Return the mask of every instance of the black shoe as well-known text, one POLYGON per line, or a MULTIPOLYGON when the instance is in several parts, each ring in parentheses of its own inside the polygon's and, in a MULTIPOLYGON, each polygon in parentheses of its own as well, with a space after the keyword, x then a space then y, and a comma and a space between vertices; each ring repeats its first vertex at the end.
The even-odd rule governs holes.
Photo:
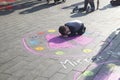
POLYGON ((86 13, 89 13, 90 12, 90 8, 89 5, 86 9, 86 13))
POLYGON ((73 9, 72 13, 74 13, 78 11, 78 6, 77 6, 73 9))
POLYGON ((86 30, 86 27, 85 26, 82 30, 83 34, 86 30))
POLYGON ((91 12, 95 11, 94 7, 93 9, 92 7, 91 9, 90 13, 91 12))
POLYGON ((54 3, 57 4, 58 4, 59 0, 54 0, 54 3))
POLYGON ((62 2, 66 2, 66 0, 62 0, 62 2))

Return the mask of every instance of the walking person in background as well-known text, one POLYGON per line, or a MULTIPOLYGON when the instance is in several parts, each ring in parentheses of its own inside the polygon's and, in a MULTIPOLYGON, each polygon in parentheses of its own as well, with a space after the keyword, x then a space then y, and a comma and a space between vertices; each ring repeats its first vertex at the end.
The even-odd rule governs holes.
MULTIPOLYGON (((54 3, 56 4, 61 0, 54 0, 54 3)), ((50 0, 47 0, 47 4, 49 4, 50 0)), ((65 2, 67 0, 62 0, 62 2, 65 2)))
POLYGON ((81 11, 86 11, 86 10, 88 6, 89 3, 91 7, 91 11, 94 11, 95 9, 95 7, 94 0, 84 0, 84 7, 79 9, 81 11))
MULTIPOLYGON (((77 6, 73 9, 72 13, 77 12, 82 12, 86 11, 88 13, 89 12, 93 12, 95 10, 95 5, 94 0, 84 0, 84 7, 80 8, 77 6), (90 7, 87 5, 90 4, 90 7)), ((97 0, 97 8, 96 9, 99 9, 99 0, 97 0)))

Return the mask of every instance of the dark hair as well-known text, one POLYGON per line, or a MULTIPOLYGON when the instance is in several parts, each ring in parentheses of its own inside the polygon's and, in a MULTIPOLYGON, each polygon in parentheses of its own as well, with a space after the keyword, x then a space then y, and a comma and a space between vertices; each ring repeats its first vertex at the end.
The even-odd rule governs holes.
POLYGON ((81 26, 81 28, 84 28, 85 27, 83 23, 81 26))
POLYGON ((65 35, 66 28, 64 27, 66 26, 60 26, 59 28, 59 32, 63 35, 65 35))

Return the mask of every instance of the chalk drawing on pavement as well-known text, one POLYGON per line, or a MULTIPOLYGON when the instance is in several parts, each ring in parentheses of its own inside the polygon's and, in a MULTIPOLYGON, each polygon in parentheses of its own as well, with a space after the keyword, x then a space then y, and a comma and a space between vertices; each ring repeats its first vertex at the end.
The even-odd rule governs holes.
POLYGON ((53 29, 49 29, 51 30, 49 30, 47 31, 52 33, 57 31, 53 29))
POLYGON ((54 53, 57 55, 62 55, 66 54, 62 51, 58 51, 54 53))
POLYGON ((83 49, 83 52, 86 53, 91 53, 93 51, 90 49, 83 49))
POLYGON ((44 47, 39 46, 39 47, 34 48, 35 50, 40 51, 44 50, 44 47))
MULTIPOLYGON (((90 50, 88 49, 87 51, 86 46, 87 46, 91 45, 89 44, 95 42, 96 38, 97 37, 92 36, 92 34, 89 34, 89 33, 85 35, 79 36, 70 37, 66 38, 61 37, 60 34, 53 29, 51 29, 49 30, 44 31, 32 32, 25 35, 24 36, 22 39, 22 42, 26 50, 34 54, 36 54, 40 56, 48 57, 57 58, 78 58, 82 55, 85 55, 82 53, 89 53, 93 51, 92 49, 90 50), (64 52, 59 52, 59 51, 63 51, 64 52), (73 51, 74 50, 76 51, 73 51)), ((99 34, 93 34, 97 36, 99 34)), ((102 41, 101 39, 100 41, 102 41)), ((95 47, 94 45, 93 47, 95 47)))

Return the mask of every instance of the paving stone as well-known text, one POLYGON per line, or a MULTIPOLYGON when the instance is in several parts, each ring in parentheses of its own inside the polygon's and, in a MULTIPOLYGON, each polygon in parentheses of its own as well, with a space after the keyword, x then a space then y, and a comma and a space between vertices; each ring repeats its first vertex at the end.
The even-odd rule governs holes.
POLYGON ((34 79, 36 80, 48 80, 48 78, 46 78, 38 76, 38 77, 34 79))
POLYGON ((53 65, 49 67, 43 72, 41 76, 46 77, 50 77, 56 73, 58 71, 60 71, 58 70, 62 67, 61 66, 60 64, 57 64, 53 65))
POLYGON ((12 75, 2 73, 0 73, 0 80, 6 80, 12 75))
POLYGON ((77 71, 73 71, 73 70, 68 73, 70 74, 66 74, 66 76, 61 80, 74 80, 74 79, 76 76, 77 71))
POLYGON ((55 75, 50 78, 50 80, 63 80, 63 79, 65 76, 65 74, 57 73, 55 75))
POLYGON ((0 72, 4 72, 5 70, 9 69, 15 65, 20 62, 25 58, 23 57, 16 57, 16 58, 12 60, 1 66, 0 67, 0 72))
POLYGON ((22 61, 20 62, 6 70, 3 72, 11 74, 19 70, 20 70, 30 62, 22 61))

